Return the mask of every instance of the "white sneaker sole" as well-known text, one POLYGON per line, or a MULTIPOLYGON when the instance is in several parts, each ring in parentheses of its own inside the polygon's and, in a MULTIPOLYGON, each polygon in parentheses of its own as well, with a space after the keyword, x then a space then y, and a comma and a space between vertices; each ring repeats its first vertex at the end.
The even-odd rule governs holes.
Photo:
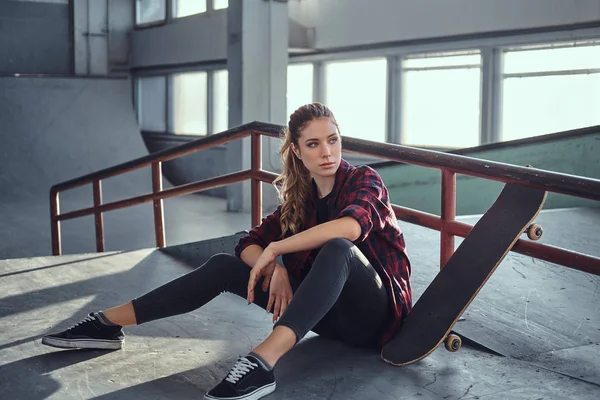
MULTIPOLYGON (((244 396, 235 397, 227 398, 227 400, 257 400, 265 396, 274 392, 276 388, 276 382, 271 383, 273 384, 268 385, 256 390, 256 391, 244 396)), ((204 396, 204 400, 223 400, 223 398, 211 396, 207 394, 204 396)))
POLYGON ((114 340, 101 340, 79 339, 61 339, 49 337, 42 337, 42 344, 48 345, 54 347, 72 349, 80 348, 99 349, 121 349, 124 341, 114 340))

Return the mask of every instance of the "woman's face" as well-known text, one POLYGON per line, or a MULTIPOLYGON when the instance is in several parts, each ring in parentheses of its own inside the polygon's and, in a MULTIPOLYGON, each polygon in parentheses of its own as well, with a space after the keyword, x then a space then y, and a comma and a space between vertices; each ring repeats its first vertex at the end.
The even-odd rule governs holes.
POLYGON ((309 122, 302 131, 298 143, 298 147, 294 146, 294 151, 301 160, 312 176, 325 177, 334 176, 340 165, 341 159, 341 139, 336 126, 328 119, 318 119, 309 122))

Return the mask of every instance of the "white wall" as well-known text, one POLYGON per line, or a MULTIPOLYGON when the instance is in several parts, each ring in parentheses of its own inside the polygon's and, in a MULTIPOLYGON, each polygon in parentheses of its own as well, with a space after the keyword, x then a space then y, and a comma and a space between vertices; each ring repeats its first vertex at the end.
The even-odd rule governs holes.
POLYGON ((295 21, 308 27, 316 27, 316 48, 322 49, 378 43, 498 31, 556 26, 590 22, 600 20, 600 0, 369 0, 304 0, 289 2, 290 17, 295 21))

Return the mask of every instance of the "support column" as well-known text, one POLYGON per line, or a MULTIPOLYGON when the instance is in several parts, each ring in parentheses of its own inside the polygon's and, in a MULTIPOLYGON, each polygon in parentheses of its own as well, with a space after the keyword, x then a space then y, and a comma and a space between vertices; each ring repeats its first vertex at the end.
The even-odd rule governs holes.
POLYGON ((402 64, 402 60, 397 56, 390 56, 387 58, 388 62, 388 70, 387 115, 387 127, 386 138, 387 142, 392 143, 401 144, 402 142, 402 100, 402 83, 403 79, 402 64))
POLYGON ((481 96, 482 100, 480 138, 480 144, 487 144, 500 141, 502 98, 501 92, 502 86, 502 56, 500 50, 490 47, 482 49, 482 87, 481 96))
MULTIPOLYGON (((229 87, 229 128, 255 121, 269 122, 279 124, 286 124, 286 106, 288 51, 288 8, 286 2, 258 0, 246 0, 244 1, 230 1, 228 9, 228 33, 227 56, 229 87)), ((230 173, 251 168, 251 138, 228 143, 227 160, 230 173)), ((251 208, 250 181, 227 186, 227 211, 249 212, 251 208)), ((279 140, 263 138, 263 168, 276 172, 281 168, 273 154, 279 150, 279 140)), ((274 204, 271 192, 271 197, 263 202, 265 209, 274 204)))

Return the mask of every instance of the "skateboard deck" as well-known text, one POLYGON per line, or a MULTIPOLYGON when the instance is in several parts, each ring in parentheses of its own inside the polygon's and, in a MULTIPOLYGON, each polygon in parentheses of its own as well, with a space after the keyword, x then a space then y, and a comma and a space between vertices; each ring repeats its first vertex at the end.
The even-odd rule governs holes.
POLYGON ((493 273, 517 240, 524 232, 541 210, 546 198, 546 191, 513 184, 506 184, 495 202, 475 225, 415 304, 396 336, 382 348, 381 357, 387 363, 398 366, 407 365, 418 361, 429 355, 448 337, 446 348, 455 352, 460 346, 460 337, 449 334, 454 325, 493 273))

